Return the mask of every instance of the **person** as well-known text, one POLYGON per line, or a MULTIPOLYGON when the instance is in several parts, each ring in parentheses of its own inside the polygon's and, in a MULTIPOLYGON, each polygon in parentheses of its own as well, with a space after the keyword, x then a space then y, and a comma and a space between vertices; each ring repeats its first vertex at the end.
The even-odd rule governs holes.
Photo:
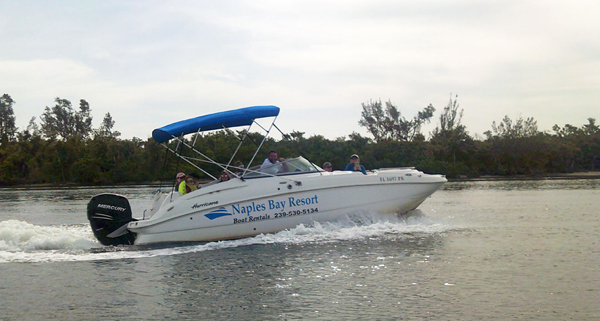
POLYGON ((359 171, 363 173, 365 175, 367 175, 365 168, 361 164, 360 166, 359 157, 357 154, 353 154, 350 159, 350 163, 345 167, 345 171, 359 171))
POLYGON ((200 188, 200 177, 198 173, 194 172, 193 172, 189 174, 190 175, 188 176, 192 178, 194 182, 194 186, 198 189, 200 188))
POLYGON ((332 172, 333 171, 332 164, 329 162, 325 162, 323 165, 323 169, 328 172, 332 172))
POLYGON ((186 176, 183 172, 181 172, 176 175, 176 180, 177 190, 183 195, 185 195, 187 193, 187 189, 186 176))
POLYGON ((193 191, 197 190, 197 186, 195 181, 193 177, 189 176, 190 177, 186 177, 186 193, 189 193, 193 191))
POLYGON ((221 173, 220 177, 220 181, 222 182, 230 180, 230 178, 229 173, 225 170, 224 169, 221 173))
POLYGON ((275 175, 276 174, 282 169, 282 164, 279 162, 284 161, 284 158, 280 158, 278 161, 278 158, 277 151, 271 150, 270 152, 269 150, 267 157, 262 164, 260 168, 260 171, 264 173, 269 174, 275 175))
POLYGON ((244 166, 242 162, 240 161, 236 161, 234 164, 234 173, 239 177, 241 177, 243 175, 244 171, 244 166))

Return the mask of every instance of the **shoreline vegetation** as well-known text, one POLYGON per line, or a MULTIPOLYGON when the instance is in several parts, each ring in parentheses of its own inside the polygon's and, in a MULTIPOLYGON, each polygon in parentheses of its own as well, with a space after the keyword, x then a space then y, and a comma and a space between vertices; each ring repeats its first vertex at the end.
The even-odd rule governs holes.
POLYGON ((460 177, 452 179, 449 179, 449 181, 491 181, 514 180, 560 180, 583 179, 600 179, 600 171, 595 171, 591 172, 585 172, 563 173, 558 173, 528 176, 528 175, 497 176, 491 175, 486 175, 474 178, 460 177))
MULTIPOLYGON (((585 172, 557 174, 552 174, 532 176, 521 175, 507 176, 497 176, 489 175, 472 178, 465 177, 453 178, 448 178, 448 182, 463 182, 486 181, 525 181, 548 180, 567 180, 590 179, 600 179, 600 171, 594 172, 585 172)), ((142 185, 168 188, 170 185, 156 181, 149 181, 147 182, 125 182, 116 184, 94 185, 82 185, 75 183, 68 183, 56 184, 48 183, 26 184, 20 184, 8 186, 0 186, 0 190, 5 189, 38 189, 61 188, 68 188, 75 187, 79 188, 111 186, 117 187, 140 186, 142 185)))
MULTIPOLYGON (((241 161, 246 167, 260 164, 269 150, 276 150, 281 157, 287 158, 301 155, 319 165, 331 161, 335 170, 343 170, 352 154, 360 155, 362 165, 369 169, 411 166, 429 174, 442 174, 451 180, 483 180, 600 178, 600 128, 594 118, 588 118, 588 122, 578 127, 573 125, 553 126, 553 132, 538 130, 537 123, 532 117, 512 119, 507 116, 484 133, 485 137, 472 136, 461 122, 463 111, 453 95, 440 113, 437 127, 426 137, 421 131, 422 125, 431 121, 436 109, 430 104, 412 118, 405 118, 392 102, 371 101, 362 105, 362 112, 358 125, 365 127, 372 137, 367 137, 355 132, 332 140, 320 135, 305 137, 304 132, 294 131, 278 140, 268 136, 252 164, 247 164, 257 150, 254 142, 261 142, 264 136, 258 133, 227 129, 189 135, 182 139, 218 163, 225 164, 241 161), (239 149, 235 159, 231 160, 231 153, 247 133, 247 138, 239 149)), ((211 178, 176 157, 151 138, 120 139, 120 132, 113 130, 115 122, 107 112, 99 128, 92 128, 91 105, 82 99, 76 112, 68 99, 56 98, 54 107, 46 107, 38 122, 34 116, 25 130, 18 130, 12 107, 15 103, 7 93, 0 97, 0 186, 103 186, 155 182, 172 183, 176 173, 197 174, 204 180, 211 178)), ((221 168, 211 163, 202 169, 214 176, 221 172, 221 168)), ((179 151, 177 142, 166 143, 170 149, 179 151)), ((185 154, 188 158, 199 156, 185 154)))

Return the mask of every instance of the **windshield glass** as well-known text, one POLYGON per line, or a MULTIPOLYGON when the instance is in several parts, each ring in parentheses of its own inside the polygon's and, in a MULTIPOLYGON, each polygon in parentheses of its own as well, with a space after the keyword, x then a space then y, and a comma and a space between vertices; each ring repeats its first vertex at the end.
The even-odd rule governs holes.
POLYGON ((324 171, 320 167, 313 164, 304 158, 300 156, 295 158, 290 158, 267 167, 255 166, 251 167, 245 174, 244 177, 256 177, 263 176, 271 174, 280 175, 284 174, 297 173, 307 172, 324 171))

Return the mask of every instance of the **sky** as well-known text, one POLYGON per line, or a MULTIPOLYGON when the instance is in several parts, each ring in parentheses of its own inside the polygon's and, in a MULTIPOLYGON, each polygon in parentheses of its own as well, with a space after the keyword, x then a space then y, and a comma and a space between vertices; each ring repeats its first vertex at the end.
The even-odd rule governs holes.
POLYGON ((437 110, 431 123, 421 130, 427 136, 438 125, 441 111, 456 94, 463 115, 462 122, 472 136, 479 137, 507 115, 512 119, 534 117, 541 131, 551 131, 553 124, 583 126, 590 117, 600 120, 600 1, 457 0, 281 1, 201 1, 140 1, 0 0, 0 94, 9 94, 16 103, 13 107, 19 131, 25 129, 32 116, 39 119, 46 106, 53 106, 55 97, 71 100, 75 109, 82 98, 91 105, 94 128, 99 127, 105 114, 109 111, 122 138, 149 138, 152 130, 173 122, 215 112, 256 105, 276 105, 282 109, 276 123, 284 132, 298 131, 333 139, 356 132, 369 136, 365 128, 358 125, 363 104, 375 100, 390 101, 409 119, 431 103, 437 110))

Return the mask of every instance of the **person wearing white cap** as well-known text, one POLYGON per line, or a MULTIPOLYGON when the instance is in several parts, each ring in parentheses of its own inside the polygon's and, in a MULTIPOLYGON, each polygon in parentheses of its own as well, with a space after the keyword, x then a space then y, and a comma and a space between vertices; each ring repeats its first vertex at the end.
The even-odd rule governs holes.
POLYGON ((365 175, 367 175, 366 171, 364 167, 365 166, 360 165, 359 158, 360 157, 356 154, 353 154, 350 159, 350 163, 346 166, 344 170, 347 171, 359 171, 363 173, 365 175))
POLYGON ((176 179, 177 189, 182 195, 185 195, 187 193, 186 186, 187 188, 186 179, 186 175, 182 172, 181 172, 176 175, 176 179))

